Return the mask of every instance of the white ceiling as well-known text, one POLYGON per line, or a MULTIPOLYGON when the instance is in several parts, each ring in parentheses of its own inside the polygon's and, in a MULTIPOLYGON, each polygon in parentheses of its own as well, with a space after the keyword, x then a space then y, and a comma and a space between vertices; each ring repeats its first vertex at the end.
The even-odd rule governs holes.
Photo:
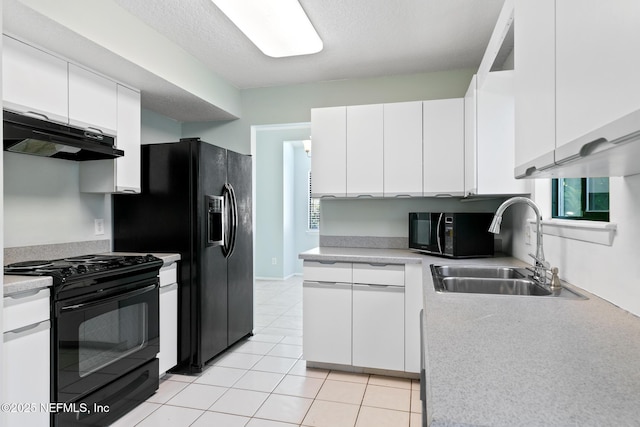
MULTIPOLYGON (((324 42, 324 49, 319 54, 288 58, 271 58, 264 55, 208 0, 166 0, 151 2, 147 0, 112 0, 197 58, 214 72, 239 89, 285 85, 323 81, 410 74, 478 67, 498 17, 504 0, 299 0, 324 42)), ((31 12, 17 0, 3 0, 4 29, 82 63, 81 56, 91 55, 92 63, 101 63, 108 74, 127 83, 138 85, 143 92, 143 106, 182 121, 225 119, 230 118, 217 108, 195 100, 155 76, 149 75, 120 58, 112 58, 108 51, 97 48, 85 39, 75 40, 73 34, 52 21, 31 12), (180 109, 182 116, 175 116, 175 102, 188 102, 180 109)))

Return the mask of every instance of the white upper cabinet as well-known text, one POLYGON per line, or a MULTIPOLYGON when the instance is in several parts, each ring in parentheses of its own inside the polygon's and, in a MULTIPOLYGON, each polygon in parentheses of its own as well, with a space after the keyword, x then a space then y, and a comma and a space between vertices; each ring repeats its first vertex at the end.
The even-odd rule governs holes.
POLYGON ((556 66, 557 146, 559 147, 636 110, 640 109, 640 57, 637 53, 640 49, 640 3, 636 0, 563 0, 556 2, 556 66))
POLYGON ((141 158, 140 154, 141 112, 140 93, 121 85, 117 85, 117 127, 116 144, 117 148, 123 150, 125 155, 116 159, 110 160, 83 161, 80 165, 80 191, 94 193, 141 193, 141 158))
POLYGON ((515 154, 516 176, 526 174, 527 169, 536 170, 544 169, 554 164, 556 103, 555 98, 555 25, 554 16, 555 0, 516 0, 514 14, 516 23, 514 32, 515 58, 516 63, 515 86, 515 135, 516 139, 515 154))
POLYGON ((383 196, 383 164, 384 160, 383 127, 383 104, 374 104, 370 105, 347 106, 347 171, 347 197, 379 197, 383 196))
POLYGON ((423 102, 423 169, 423 187, 425 196, 464 196, 464 99, 444 99, 440 100, 427 101, 423 102))
POLYGON ((312 197, 346 197, 346 185, 347 161, 346 107, 342 107, 315 108, 311 110, 312 135, 312 154, 311 158, 312 168, 312 197))
POLYGON ((384 104, 384 185, 384 197, 411 196, 423 196, 422 178, 423 173, 422 154, 423 150, 422 133, 422 101, 384 104))
POLYGON ((117 122, 117 86, 115 82, 73 64, 69 64, 69 124, 97 132, 116 136, 117 122))
POLYGON ((9 37, 3 36, 2 58, 3 82, 3 106, 11 110, 23 113, 28 113, 32 116, 67 124, 68 120, 68 91, 67 62, 61 59, 9 37))
POLYGON ((125 156, 115 159, 116 167, 115 190, 119 192, 140 193, 141 189, 141 103, 141 97, 140 92, 128 88, 121 85, 117 85, 117 134, 116 143, 117 147, 125 152, 125 156))
POLYGON ((476 127, 476 123, 477 119, 476 114, 477 78, 475 74, 472 78, 464 98, 464 191, 465 195, 475 194, 477 192, 476 141, 477 136, 476 127))
POLYGON ((615 0, 604 2, 597 0, 530 1, 517 0, 515 6, 516 25, 515 42, 515 66, 517 74, 517 151, 516 176, 548 177, 586 177, 630 175, 640 173, 640 165, 636 160, 640 155, 640 140, 637 136, 640 126, 640 57, 634 54, 640 45, 640 2, 633 0, 615 0))
MULTIPOLYGON (((482 87, 476 89, 475 126, 475 148, 473 139, 467 139, 466 143, 474 155, 467 157, 468 161, 465 165, 465 174, 469 177, 465 191, 469 195, 493 195, 524 194, 529 192, 529 182, 515 179, 513 174, 515 150, 514 111, 514 90, 513 85, 514 71, 500 71, 488 73, 482 87)), ((470 109, 469 114, 473 114, 474 110, 470 109)), ((471 119, 468 124, 473 125, 471 119)))
POLYGON ((444 99, 429 101, 419 101, 312 109, 312 196, 317 197, 385 197, 464 196, 464 154, 465 146, 464 99, 444 99))

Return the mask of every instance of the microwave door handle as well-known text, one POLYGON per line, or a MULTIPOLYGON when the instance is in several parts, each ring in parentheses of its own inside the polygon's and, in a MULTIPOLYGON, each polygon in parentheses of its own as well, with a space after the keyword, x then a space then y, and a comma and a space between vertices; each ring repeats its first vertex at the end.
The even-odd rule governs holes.
POLYGON ((444 213, 440 213, 437 226, 437 236, 438 252, 439 254, 443 254, 441 238, 442 224, 442 219, 444 215, 444 213))

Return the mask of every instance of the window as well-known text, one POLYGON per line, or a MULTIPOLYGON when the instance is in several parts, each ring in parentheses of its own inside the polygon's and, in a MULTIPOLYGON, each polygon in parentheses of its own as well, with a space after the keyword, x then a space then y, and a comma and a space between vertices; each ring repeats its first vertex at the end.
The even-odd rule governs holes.
POLYGON ((585 220, 604 221, 609 221, 609 178, 560 178, 553 179, 552 188, 552 217, 555 218, 585 220))
POLYGON ((311 171, 309 171, 308 176, 308 230, 313 231, 319 231, 320 211, 320 199, 312 197, 312 180, 311 171))

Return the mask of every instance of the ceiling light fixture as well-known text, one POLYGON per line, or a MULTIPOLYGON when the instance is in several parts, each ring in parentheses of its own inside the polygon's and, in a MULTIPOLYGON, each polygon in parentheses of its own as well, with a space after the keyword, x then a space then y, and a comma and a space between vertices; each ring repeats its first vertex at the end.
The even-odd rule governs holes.
POLYGON ((276 58, 312 54, 321 51, 323 47, 323 43, 300 4, 297 0, 212 0, 215 5, 259 48, 264 54, 276 58))

